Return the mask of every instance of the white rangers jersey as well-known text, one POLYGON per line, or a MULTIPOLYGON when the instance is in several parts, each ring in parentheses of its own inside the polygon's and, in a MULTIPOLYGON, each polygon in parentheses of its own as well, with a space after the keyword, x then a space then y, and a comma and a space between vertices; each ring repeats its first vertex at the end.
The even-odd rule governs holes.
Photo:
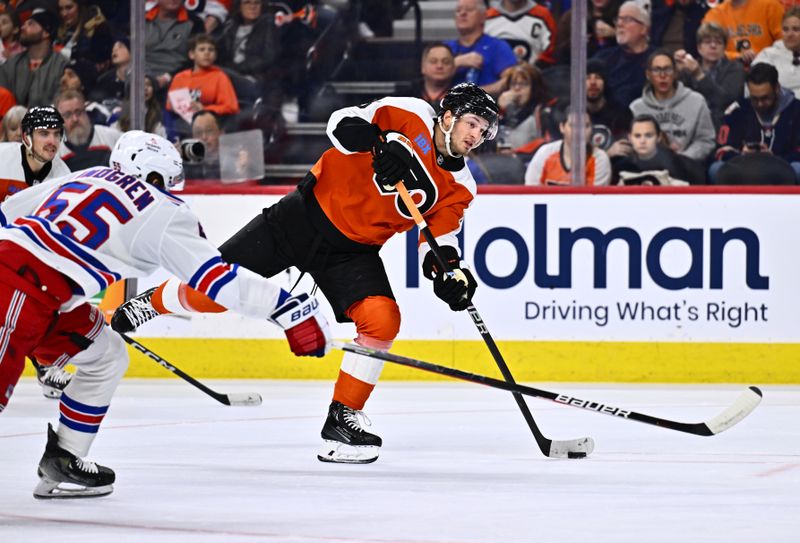
MULTIPOLYGON (((28 187, 25 174, 22 163, 23 157, 23 144, 15 142, 4 142, 0 144, 0 164, 3 166, 0 174, 0 201, 13 194, 28 187)), ((66 164, 56 155, 49 168, 49 171, 43 179, 47 180, 62 176, 71 173, 66 164)), ((39 181, 35 181, 31 184, 35 184, 39 181)))
POLYGON ((223 262, 218 250, 203 237, 199 221, 185 203, 172 195, 120 171, 105 166, 85 170, 31 187, 6 200, 0 207, 0 240, 8 240, 26 249, 44 263, 68 277, 75 283, 73 297, 60 309, 69 310, 119 279, 148 276, 161 266, 224 307, 253 317, 266 318, 275 306, 280 289, 249 270, 223 262))

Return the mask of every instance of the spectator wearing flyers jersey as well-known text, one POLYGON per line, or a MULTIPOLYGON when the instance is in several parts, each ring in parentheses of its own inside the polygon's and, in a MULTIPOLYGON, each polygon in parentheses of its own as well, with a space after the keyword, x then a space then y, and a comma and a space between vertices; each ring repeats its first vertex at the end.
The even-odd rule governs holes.
POLYGON ((542 67, 555 64, 554 54, 556 42, 556 23, 548 9, 532 0, 495 0, 487 12, 485 31, 488 35, 505 40, 511 47, 519 60, 542 67))
POLYGON ((728 0, 707 11, 702 23, 716 22, 727 31, 729 38, 727 42, 726 53, 727 57, 732 60, 739 59, 746 65, 750 64, 757 54, 763 49, 770 46, 782 37, 782 26, 781 21, 785 10, 779 0, 728 0))
POLYGON ((591 121, 588 114, 579 115, 569 112, 569 106, 565 104, 553 111, 554 118, 559 122, 559 128, 563 135, 563 139, 554 141, 543 145, 537 150, 528 166, 525 175, 525 185, 543 185, 562 186, 571 184, 573 158, 571 148, 575 122, 579 117, 583 118, 582 126, 587 141, 586 150, 585 178, 582 182, 589 186, 609 185, 611 177, 611 166, 609 158, 606 153, 591 144, 591 121))
POLYGON ((615 143, 626 136, 632 115, 629 109, 621 106, 612 100, 609 96, 609 84, 603 63, 591 59, 587 65, 586 92, 586 106, 592 122, 592 141, 595 146, 607 152, 611 156, 619 149, 614 147, 615 143))
POLYGON ((766 183, 772 183, 769 178, 777 178, 770 171, 773 165, 776 172, 788 162, 795 174, 795 183, 800 182, 800 103, 791 91, 780 86, 777 69, 769 64, 760 63, 753 66, 746 77, 746 84, 749 96, 741 99, 730 107, 719 131, 716 161, 709 169, 709 175, 712 182, 720 182, 719 176, 725 173, 722 168, 730 162, 734 167, 725 168, 734 174, 722 176, 728 178, 734 177, 749 178, 754 182, 758 176, 766 183))

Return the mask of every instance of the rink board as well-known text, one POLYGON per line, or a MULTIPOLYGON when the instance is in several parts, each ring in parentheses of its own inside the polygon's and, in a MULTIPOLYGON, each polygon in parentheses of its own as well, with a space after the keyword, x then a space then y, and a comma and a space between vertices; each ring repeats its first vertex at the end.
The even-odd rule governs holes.
MULTIPOLYGON (((640 382, 723 382, 800 383, 800 328, 797 317, 800 302, 798 246, 795 233, 800 231, 800 191, 758 188, 735 192, 635 191, 499 194, 480 194, 468 212, 461 237, 462 252, 480 283, 474 302, 518 380, 640 382)), ((340 355, 331 354, 324 362, 291 358, 279 329, 228 313, 190 319, 160 318, 139 330, 141 342, 198 377, 326 379, 336 376, 340 355)), ((496 366, 467 314, 450 312, 431 292, 430 282, 420 275, 415 231, 397 235, 380 251, 404 319, 395 352, 463 369, 496 375, 496 366)), ((278 198, 278 194, 199 194, 187 196, 212 243, 219 244, 278 198)), ((130 376, 161 376, 163 369, 134 353, 130 376)), ((386 368, 386 379, 428 379, 428 375, 412 369, 386 368)), ((355 336, 352 324, 335 324, 334 336, 345 339, 355 336)), ((288 289, 299 276, 295 271, 274 278, 288 289)), ((139 291, 167 277, 160 274, 139 282, 139 291)), ((313 284, 307 276, 298 287, 308 291, 313 284)))
MULTIPOLYGON (((499 347, 515 378, 520 381, 613 382, 650 383, 751 383, 767 384, 800 383, 799 348, 791 344, 722 344, 583 342, 500 342, 499 347)), ((143 338, 142 342, 168 360, 196 377, 227 378, 335 379, 342 353, 332 352, 324 360, 292 357, 283 340, 214 340, 143 338)), ((398 354, 500 378, 500 374, 483 342, 397 341, 393 349, 398 354)), ((388 380, 450 380, 437 375, 387 363, 381 378, 388 380)), ((166 371, 133 350, 128 376, 145 377, 165 377, 166 371)))

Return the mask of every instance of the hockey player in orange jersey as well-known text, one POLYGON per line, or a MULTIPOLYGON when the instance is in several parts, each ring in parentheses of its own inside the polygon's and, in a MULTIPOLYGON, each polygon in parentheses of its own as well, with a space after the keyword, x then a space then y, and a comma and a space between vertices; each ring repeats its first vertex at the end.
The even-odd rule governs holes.
MULTIPOLYGON (((355 322, 357 344, 388 351, 400 328, 400 313, 378 251, 392 235, 411 229, 415 224, 394 186, 403 179, 448 260, 460 279, 445 276, 425 243, 420 243, 424 275, 433 281, 433 292, 456 312, 467 308, 477 285, 471 273, 462 265, 457 240, 465 211, 473 199, 477 188, 463 157, 496 134, 498 108, 491 96, 473 84, 458 84, 443 97, 439 116, 425 101, 414 98, 386 98, 360 106, 344 108, 333 113, 326 128, 332 144, 294 191, 258 215, 219 248, 223 258, 269 278, 293 265, 312 276, 332 306, 338 322, 355 322), (385 140, 389 132, 401 133, 415 152, 411 154, 401 142, 385 140)), ((365 463, 376 461, 382 442, 381 438, 363 430, 358 418, 381 373, 383 362, 353 353, 345 353, 322 434, 323 444, 317 457, 324 462, 365 463)), ((128 332, 159 314, 225 311, 223 307, 176 280, 172 279, 131 299, 117 310, 111 324, 117 331, 128 332)))

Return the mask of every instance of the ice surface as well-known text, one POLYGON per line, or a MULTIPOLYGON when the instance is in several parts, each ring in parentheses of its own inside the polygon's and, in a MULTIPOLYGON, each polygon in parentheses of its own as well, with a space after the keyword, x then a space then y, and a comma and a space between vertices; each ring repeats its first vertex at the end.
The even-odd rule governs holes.
MULTIPOLYGON (((553 460, 542 457, 510 394, 470 384, 380 383, 367 407, 373 430, 385 439, 380 459, 371 465, 334 465, 317 462, 316 450, 333 383, 265 381, 208 381, 209 386, 222 392, 260 392, 265 399, 261 407, 225 407, 179 380, 125 380, 120 388, 89 457, 117 471, 114 494, 91 500, 39 501, 32 498, 38 460, 44 448, 46 422, 57 418, 57 402, 43 398, 33 379, 24 379, 0 419, 0 448, 5 478, 0 498, 0 537, 7 542, 230 542, 457 543, 562 541, 613 542, 711 542, 800 541, 800 387, 764 387, 764 401, 748 419, 717 437, 698 437, 532 399, 528 402, 546 436, 560 439, 593 436, 598 446, 587 460, 553 460)), ((735 399, 743 386, 661 386, 581 385, 556 383, 537 386, 658 416, 693 422, 709 419, 735 399)))

